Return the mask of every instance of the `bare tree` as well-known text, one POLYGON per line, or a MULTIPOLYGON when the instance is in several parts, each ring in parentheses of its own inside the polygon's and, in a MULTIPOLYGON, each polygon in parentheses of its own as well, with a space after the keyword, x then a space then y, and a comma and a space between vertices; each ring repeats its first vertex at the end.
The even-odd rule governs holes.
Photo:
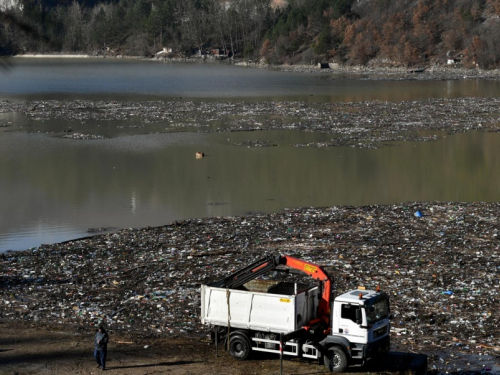
POLYGON ((201 55, 203 52, 203 46, 209 41, 213 34, 212 21, 211 15, 209 12, 210 7, 208 0, 204 1, 194 0, 189 0, 184 3, 180 2, 180 13, 183 36, 193 45, 197 47, 201 55))
POLYGON ((80 50, 82 46, 83 30, 83 12, 81 7, 79 3, 74 1, 68 9, 65 19, 65 30, 66 30, 64 43, 63 48, 71 51, 75 51, 80 50))
POLYGON ((217 36, 216 38, 219 38, 220 45, 224 51, 224 54, 226 54, 228 47, 228 36, 226 32, 226 4, 222 2, 213 1, 211 4, 211 9, 210 13, 212 14, 214 26, 214 31, 217 36))

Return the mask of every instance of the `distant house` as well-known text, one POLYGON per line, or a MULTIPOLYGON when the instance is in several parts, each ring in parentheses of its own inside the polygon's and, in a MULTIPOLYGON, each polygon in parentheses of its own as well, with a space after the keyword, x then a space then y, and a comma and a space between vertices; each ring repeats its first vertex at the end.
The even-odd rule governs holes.
POLYGON ((216 57, 228 57, 230 54, 230 50, 226 49, 212 49, 212 55, 216 57))
POLYGON ((156 55, 158 57, 165 57, 169 54, 173 53, 173 48, 163 47, 162 51, 157 52, 156 55))
POLYGON ((454 56, 453 56, 450 54, 448 54, 447 61, 447 65, 454 65, 461 64, 463 59, 463 54, 458 54, 454 56))
POLYGON ((173 51, 173 49, 172 48, 164 47, 163 46, 163 50, 159 52, 157 52, 157 55, 163 53, 172 53, 173 51))

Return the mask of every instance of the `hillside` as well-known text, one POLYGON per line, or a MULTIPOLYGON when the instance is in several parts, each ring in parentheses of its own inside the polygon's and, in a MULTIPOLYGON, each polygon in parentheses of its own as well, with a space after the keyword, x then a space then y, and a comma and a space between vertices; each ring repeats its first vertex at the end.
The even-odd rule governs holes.
POLYGON ((350 65, 395 66, 458 65, 485 69, 498 68, 500 60, 500 50, 497 46, 500 40, 500 0, 270 0, 193 0, 188 2, 179 0, 122 0, 108 1, 82 0, 78 1, 60 0, 1 0, 0 53, 6 55, 25 53, 82 52, 97 55, 121 55, 174 57, 209 56, 223 59, 233 57, 264 61, 274 64, 314 64, 320 62, 334 62, 350 65))

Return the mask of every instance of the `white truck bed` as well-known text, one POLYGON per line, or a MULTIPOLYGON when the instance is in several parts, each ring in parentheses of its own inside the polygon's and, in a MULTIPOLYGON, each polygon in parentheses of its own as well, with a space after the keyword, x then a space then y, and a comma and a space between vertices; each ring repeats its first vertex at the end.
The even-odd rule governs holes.
MULTIPOLYGON (((295 295, 295 289, 291 283, 283 283, 279 289, 275 283, 271 283, 275 288, 261 288, 266 281, 258 280, 260 290, 268 289, 268 292, 219 288, 206 285, 201 285, 201 323, 236 328, 249 329, 264 332, 287 333, 297 330, 305 324, 316 317, 319 288, 315 286, 300 290, 295 295)), ((244 286, 250 290, 249 283, 244 286)))

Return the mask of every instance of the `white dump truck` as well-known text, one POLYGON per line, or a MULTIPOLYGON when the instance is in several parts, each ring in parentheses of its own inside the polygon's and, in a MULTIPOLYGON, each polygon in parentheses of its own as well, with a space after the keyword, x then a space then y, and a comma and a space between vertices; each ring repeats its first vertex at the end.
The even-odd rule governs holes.
POLYGON ((216 343, 223 343, 233 357, 243 360, 249 357, 253 351, 259 351, 315 359, 323 362, 330 372, 341 372, 351 365, 361 365, 371 359, 381 358, 388 353, 390 346, 389 298, 386 294, 377 290, 369 290, 361 289, 349 291, 334 298, 332 303, 332 279, 321 266, 284 255, 268 255, 217 282, 201 286, 201 322, 212 327, 212 336, 216 343), (302 271, 319 281, 317 285, 306 285, 289 282, 275 282, 271 280, 256 280, 261 276, 277 271, 290 272, 289 268, 302 271))

